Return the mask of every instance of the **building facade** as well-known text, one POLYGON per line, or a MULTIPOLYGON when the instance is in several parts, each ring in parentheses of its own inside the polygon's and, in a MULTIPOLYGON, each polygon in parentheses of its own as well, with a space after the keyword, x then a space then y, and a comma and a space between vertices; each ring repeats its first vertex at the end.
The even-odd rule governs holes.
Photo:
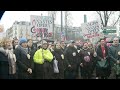
POLYGON ((82 30, 80 27, 67 27, 67 29, 64 25, 62 31, 61 30, 61 26, 59 25, 55 25, 55 39, 59 40, 63 39, 64 40, 76 40, 80 38, 83 38, 82 35, 83 37, 82 30))
POLYGON ((15 38, 19 38, 18 39, 22 37, 31 38, 30 26, 30 22, 23 21, 17 22, 19 21, 15 21, 11 27, 7 30, 6 31, 6 36, 9 38, 13 38, 11 39, 15 38))
MULTIPOLYGON (((33 34, 31 31, 31 27, 30 22, 23 21, 17 22, 19 21, 15 21, 12 26, 8 29, 6 31, 6 37, 13 39, 13 38, 17 38, 18 39, 22 37, 26 37, 27 39, 31 39, 32 38, 34 40, 32 33, 33 34)), ((61 33, 61 25, 56 25, 55 23, 54 27, 55 39, 58 40, 63 40, 61 39, 66 40, 75 40, 79 38, 82 38, 82 29, 79 27, 67 27, 67 29, 64 25, 61 33)), ((51 34, 54 32, 51 32, 47 33, 52 35, 47 35, 48 37, 46 38, 53 39, 53 35, 51 34)), ((39 37, 35 36, 36 37, 35 39, 35 41, 37 37, 37 41, 39 38, 39 37)))

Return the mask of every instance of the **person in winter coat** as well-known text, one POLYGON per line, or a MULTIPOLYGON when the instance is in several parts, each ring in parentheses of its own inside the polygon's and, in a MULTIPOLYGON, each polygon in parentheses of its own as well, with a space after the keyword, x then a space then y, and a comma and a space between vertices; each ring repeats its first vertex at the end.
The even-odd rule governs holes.
POLYGON ((61 41, 60 44, 61 48, 63 51, 64 52, 65 52, 66 46, 65 42, 63 41, 61 41))
MULTIPOLYGON (((114 38, 113 39, 113 43, 109 48, 109 53, 111 65, 111 73, 109 78, 112 79, 118 79, 120 77, 120 73, 118 76, 116 72, 117 72, 117 68, 116 71, 114 68, 117 64, 119 66, 120 64, 120 48, 119 39, 120 38, 116 37, 114 38)), ((120 68, 120 67, 119 67, 119 68, 120 68)))
POLYGON ((33 43, 32 39, 28 39, 27 41, 28 47, 28 53, 30 56, 31 66, 32 70, 31 79, 35 78, 34 75, 34 62, 33 57, 36 51, 37 51, 37 47, 34 46, 33 43))
POLYGON ((97 54, 97 58, 96 61, 97 59, 96 64, 96 76, 99 80, 99 78, 102 79, 107 79, 109 77, 110 73, 110 59, 108 53, 108 48, 106 44, 105 43, 104 39, 100 39, 100 44, 97 48, 97 52, 96 50, 97 54))
POLYGON ((74 45, 75 45, 75 43, 73 40, 67 48, 65 52, 65 73, 64 71, 65 75, 64 77, 66 78, 64 79, 76 79, 78 75, 78 52, 74 45))
POLYGON ((54 79, 64 79, 64 54, 60 46, 60 43, 56 43, 55 48, 53 54, 54 58, 53 63, 53 69, 54 67, 55 69, 54 64, 57 64, 58 72, 55 72, 54 70, 54 79), (57 62, 55 62, 56 59, 57 62))
POLYGON ((48 46, 48 50, 49 48, 50 52, 54 52, 54 50, 55 44, 53 43, 49 43, 48 46))
POLYGON ((79 55, 79 59, 82 59, 80 61, 81 71, 81 75, 83 79, 91 79, 92 78, 93 70, 93 59, 94 61, 93 55, 93 51, 90 50, 88 46, 88 44, 86 41, 83 45, 83 49, 80 51, 79 55))
POLYGON ((31 75, 33 70, 32 69, 32 62, 30 58, 31 57, 29 53, 28 52, 27 39, 25 38, 20 38, 19 42, 19 46, 15 49, 15 53, 17 60, 17 64, 18 70, 17 71, 18 75, 18 79, 31 79, 31 75))
POLYGON ((17 48, 19 40, 17 38, 12 41, 13 48, 14 52, 16 48, 17 48))
POLYGON ((33 59, 34 59, 34 66, 35 78, 38 79, 52 79, 53 72, 52 63, 51 63, 53 59, 53 56, 51 52, 49 52, 51 51, 47 49, 48 47, 48 43, 44 40, 42 41, 41 42, 41 48, 35 52, 33 59))
POLYGON ((94 45, 90 42, 88 42, 88 48, 91 50, 89 51, 93 53, 93 71, 92 69, 93 73, 93 78, 96 77, 95 66, 96 68, 96 58, 97 60, 96 56, 97 57, 96 49, 94 45))
POLYGON ((14 54, 13 55, 12 42, 10 39, 6 38, 5 38, 1 41, 0 42, 0 79, 16 79, 16 58, 14 54))

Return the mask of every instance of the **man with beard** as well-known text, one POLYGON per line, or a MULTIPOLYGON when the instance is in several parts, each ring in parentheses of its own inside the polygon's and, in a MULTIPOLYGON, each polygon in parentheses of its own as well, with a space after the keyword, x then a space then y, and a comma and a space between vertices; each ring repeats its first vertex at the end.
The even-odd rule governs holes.
POLYGON ((76 79, 78 75, 78 71, 77 73, 78 69, 78 52, 76 48, 74 47, 75 43, 73 40, 67 48, 65 52, 65 63, 66 61, 65 70, 65 79, 76 79))
POLYGON ((51 52, 49 52, 51 51, 47 49, 48 47, 48 43, 44 40, 42 41, 41 42, 41 48, 35 52, 33 59, 34 59, 34 66, 35 78, 38 79, 52 79, 53 71, 52 64, 53 56, 51 52))
POLYGON ((90 52, 92 51, 88 48, 88 44, 86 41, 83 45, 83 49, 80 51, 79 56, 80 57, 79 60, 81 58, 80 62, 81 70, 81 75, 83 79, 91 79, 93 71, 93 67, 92 69, 93 65, 93 52, 90 52))

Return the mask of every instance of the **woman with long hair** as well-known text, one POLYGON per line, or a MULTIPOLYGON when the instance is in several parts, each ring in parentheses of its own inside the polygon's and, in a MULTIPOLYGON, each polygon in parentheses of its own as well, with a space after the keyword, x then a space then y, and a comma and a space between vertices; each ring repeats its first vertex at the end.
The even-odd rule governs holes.
POLYGON ((16 79, 16 58, 14 53, 13 55, 12 42, 11 40, 7 38, 2 38, 4 39, 0 41, 0 78, 3 79, 16 79))

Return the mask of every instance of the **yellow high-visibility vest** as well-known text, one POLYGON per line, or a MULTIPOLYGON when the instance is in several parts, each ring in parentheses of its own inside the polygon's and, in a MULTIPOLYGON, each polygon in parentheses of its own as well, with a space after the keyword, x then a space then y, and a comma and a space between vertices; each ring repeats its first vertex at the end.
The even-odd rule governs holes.
POLYGON ((42 64, 44 63, 44 60, 48 61, 48 62, 51 62, 53 60, 53 56, 52 53, 48 49, 46 50, 43 49, 43 54, 42 54, 42 49, 37 50, 34 55, 34 57, 33 57, 35 63, 42 64), (43 55, 43 56, 42 56, 43 55), (43 58, 44 57, 44 58, 43 58))

